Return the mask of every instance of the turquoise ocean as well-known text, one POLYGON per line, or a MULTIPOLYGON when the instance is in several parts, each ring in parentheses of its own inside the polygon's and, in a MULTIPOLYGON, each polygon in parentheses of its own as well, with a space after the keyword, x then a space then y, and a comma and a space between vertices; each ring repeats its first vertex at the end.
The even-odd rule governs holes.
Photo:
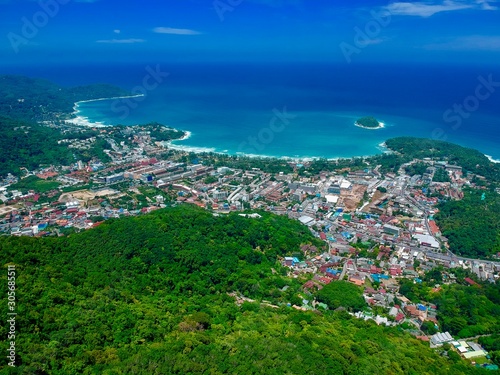
POLYGON ((382 144, 388 138, 399 136, 413 136, 445 140, 477 149, 494 159, 500 159, 500 71, 495 67, 428 65, 399 66, 383 64, 371 65, 325 64, 192 64, 153 63, 137 65, 67 66, 63 68, 33 68, 30 75, 45 77, 64 85, 73 85, 95 83, 111 83, 146 96, 79 103, 78 114, 83 122, 110 125, 129 125, 156 122, 190 132, 189 138, 174 142, 175 146, 189 150, 286 157, 324 157, 329 158, 373 155, 384 151, 382 144), (355 127, 354 122, 361 116, 373 116, 385 125, 383 129, 371 130, 355 127), (477 87, 482 85, 481 95, 477 95, 477 87))

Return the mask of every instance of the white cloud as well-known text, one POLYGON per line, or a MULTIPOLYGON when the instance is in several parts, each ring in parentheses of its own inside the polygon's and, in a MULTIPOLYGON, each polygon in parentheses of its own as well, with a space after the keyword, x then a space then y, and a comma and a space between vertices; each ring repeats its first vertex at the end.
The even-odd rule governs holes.
POLYGON ((200 32, 190 29, 171 28, 169 27, 157 27, 153 29, 153 32, 163 34, 185 35, 197 35, 201 34, 200 32))
POLYGON ((490 36, 475 35, 471 36, 461 37, 446 41, 425 45, 423 49, 432 50, 465 51, 500 51, 500 36, 490 36))
POLYGON ((371 39, 365 42, 363 42, 363 44, 370 45, 377 45, 385 42, 389 40, 389 38, 374 38, 376 39, 371 39))
POLYGON ((113 39, 101 40, 97 40, 96 43, 119 44, 125 44, 142 43, 146 41, 143 39, 129 38, 131 39, 113 39))
POLYGON ((392 14, 390 15, 410 16, 429 17, 438 13, 469 9, 496 10, 497 7, 489 4, 498 0, 476 0, 472 1, 462 0, 445 0, 438 2, 393 2, 384 8, 392 14))
POLYGON ((389 5, 385 8, 393 15, 414 16, 429 17, 437 13, 444 12, 459 10, 464 9, 469 9, 475 7, 471 4, 469 4, 450 1, 446 1, 440 4, 434 4, 419 2, 396 2, 389 5))
POLYGON ((121 32, 121 30, 117 29, 116 29, 112 31, 116 34, 120 34, 121 32))
MULTIPOLYGON (((477 4, 479 4, 482 10, 496 10, 499 8, 496 6, 494 6, 489 3, 493 2, 490 0, 476 0, 477 4)), ((492 1, 495 2, 499 0, 497 0, 492 1)))

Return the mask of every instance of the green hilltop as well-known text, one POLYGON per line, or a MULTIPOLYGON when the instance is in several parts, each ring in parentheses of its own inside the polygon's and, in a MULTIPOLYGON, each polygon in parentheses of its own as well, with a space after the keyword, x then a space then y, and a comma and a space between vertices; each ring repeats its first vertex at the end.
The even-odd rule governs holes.
POLYGON ((114 97, 128 95, 131 93, 115 86, 104 84, 97 84, 74 87, 64 87, 44 79, 32 78, 22 76, 6 75, 0 75, 0 97, 3 99, 0 103, 0 112, 3 116, 19 119, 26 121, 36 121, 48 119, 53 119, 55 114, 63 118, 72 113, 75 102, 85 100, 114 97))
MULTIPOLYGON (((18 367, 8 373, 73 374, 312 374, 467 374, 485 373, 460 360, 441 357, 424 343, 401 331, 351 317, 347 312, 362 308, 361 290, 349 284, 340 283, 319 296, 333 307, 343 304, 347 311, 300 311, 286 305, 300 303, 300 296, 310 299, 300 288, 304 280, 287 277, 277 258, 288 254, 300 257, 302 244, 321 248, 323 243, 314 238, 307 228, 287 218, 260 212, 261 218, 248 218, 237 215, 217 216, 193 206, 179 206, 136 217, 108 221, 90 231, 58 238, 0 237, 0 256, 3 265, 15 264, 17 276, 16 298, 18 302, 17 329, 18 367), (231 294, 251 299, 239 305, 231 294)), ((7 325, 0 325, 0 335, 7 338, 7 325)), ((7 307, 5 303, 0 306, 0 313, 6 317, 7 307)), ((1 298, 7 301, 6 288, 1 289, 1 298)), ((1 281, 6 284, 7 272, 3 272, 1 281)))

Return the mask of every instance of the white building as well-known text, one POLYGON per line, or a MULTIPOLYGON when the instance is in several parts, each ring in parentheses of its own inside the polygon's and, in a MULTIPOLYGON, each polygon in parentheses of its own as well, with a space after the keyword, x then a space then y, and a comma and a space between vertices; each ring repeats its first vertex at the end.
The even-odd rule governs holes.
POLYGON ((433 335, 430 340, 431 344, 435 345, 436 346, 444 344, 442 343, 450 342, 454 340, 450 333, 448 332, 442 333, 440 332, 433 335))

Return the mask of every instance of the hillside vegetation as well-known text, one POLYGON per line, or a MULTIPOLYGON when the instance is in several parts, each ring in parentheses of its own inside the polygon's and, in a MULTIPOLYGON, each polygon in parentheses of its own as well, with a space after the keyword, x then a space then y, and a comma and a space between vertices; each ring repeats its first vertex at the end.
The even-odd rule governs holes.
POLYGON ((459 201, 452 201, 444 202, 438 205, 439 211, 435 218, 441 229, 443 235, 449 239, 450 249, 460 255, 478 258, 485 258, 500 252, 500 195, 495 192, 487 192, 471 190, 466 190, 463 199, 459 201))
POLYGON ((19 76, 0 75, 0 177, 9 173, 20 174, 20 168, 34 169, 40 166, 59 165, 67 165, 80 159, 87 161, 95 156, 99 156, 106 161, 106 156, 102 152, 103 144, 98 142, 89 150, 71 150, 65 145, 57 142, 64 138, 72 138, 71 134, 62 135, 60 130, 41 125, 37 122, 46 120, 58 121, 69 117, 73 110, 74 102, 81 100, 108 97, 128 94, 123 90, 114 86, 104 85, 92 85, 73 88, 64 88, 48 81, 19 76))
POLYGON ((493 163, 483 154, 476 150, 451 143, 443 141, 422 138, 408 137, 398 137, 385 141, 386 145, 390 150, 395 151, 404 158, 401 160, 408 161, 417 158, 421 159, 426 158, 432 158, 435 160, 447 160, 449 164, 458 165, 462 167, 465 173, 470 172, 486 177, 491 182, 500 183, 500 165, 493 163))
POLYGON ((356 125, 368 128, 377 128, 381 127, 381 125, 378 120, 371 116, 368 116, 360 118, 356 121, 356 125))
MULTIPOLYGON (((400 293, 416 303, 423 301, 429 301, 437 306, 437 318, 443 332, 448 331, 456 338, 469 338, 479 335, 496 334, 500 333, 500 288, 499 284, 483 283, 472 286, 464 280, 468 277, 476 277, 466 270, 456 268, 451 271, 457 278, 458 283, 443 285, 442 270, 437 268, 426 273, 422 283, 414 283, 410 280, 401 281, 400 293), (441 287, 436 290, 435 285, 439 283, 441 287)), ((489 353, 495 355, 496 361, 500 365, 500 347, 496 353, 489 353)))
POLYGON ((73 112, 74 103, 78 101, 119 96, 130 95, 130 93, 124 90, 114 86, 102 84, 98 84, 68 88, 60 86, 47 80, 21 76, 7 75, 0 75, 0 114, 13 118, 29 121, 37 121, 52 118, 54 114, 69 114, 73 112))
POLYGON ((66 165, 74 161, 71 151, 65 146, 57 143, 62 137, 59 131, 39 125, 5 117, 0 115, 0 176, 10 173, 19 174, 20 172, 19 168, 23 167, 31 170, 41 165, 59 164, 66 165))
MULTIPOLYGON (((67 237, 51 238, 0 237, 1 265, 16 264, 17 333, 18 367, 8 372, 4 360, 2 373, 21 374, 226 374, 467 374, 484 373, 461 361, 442 358, 425 344, 394 328, 387 328, 350 317, 346 312, 301 312, 285 305, 299 296, 302 281, 288 278, 277 260, 278 256, 300 253, 300 245, 307 244, 322 246, 305 227, 284 217, 263 213, 260 219, 246 218, 234 214, 218 217, 195 207, 183 206, 158 211, 144 216, 108 221, 93 230, 67 237), (238 306, 230 291, 260 302, 263 298, 275 307, 248 301, 238 306)), ((335 296, 337 288, 323 295, 323 299, 334 298, 337 304, 343 304, 335 296)), ((6 337, 7 325, 0 325, 0 336, 6 337)), ((7 304, 1 304, 0 313, 6 317, 7 304)), ((349 284, 349 293, 355 298, 356 291, 349 284)), ((6 289, 1 288, 1 298, 6 301, 6 289)), ((5 271, 1 276, 3 286, 7 284, 5 271)))

